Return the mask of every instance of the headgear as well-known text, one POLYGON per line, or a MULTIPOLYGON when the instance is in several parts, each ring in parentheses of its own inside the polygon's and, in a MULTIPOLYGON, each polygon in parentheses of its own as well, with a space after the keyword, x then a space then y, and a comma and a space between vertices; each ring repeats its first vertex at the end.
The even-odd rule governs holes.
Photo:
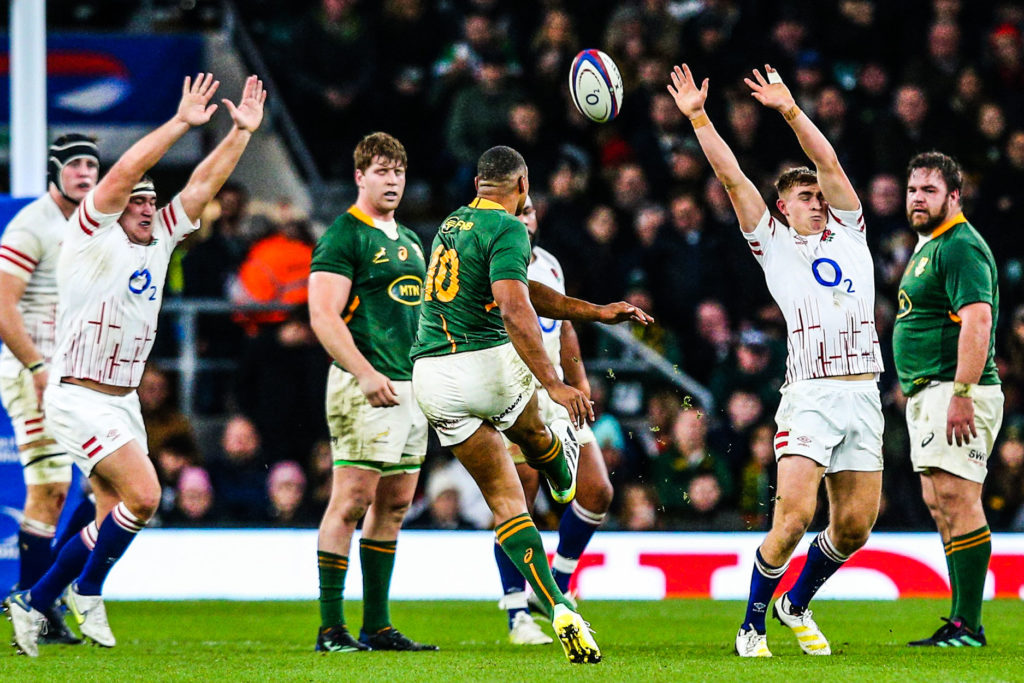
POLYGON ((62 171, 65 165, 79 158, 91 158, 99 165, 99 154, 95 139, 85 135, 75 133, 71 133, 58 137, 49 148, 47 165, 48 181, 56 186, 61 195, 70 202, 78 203, 66 193, 62 180, 62 171))

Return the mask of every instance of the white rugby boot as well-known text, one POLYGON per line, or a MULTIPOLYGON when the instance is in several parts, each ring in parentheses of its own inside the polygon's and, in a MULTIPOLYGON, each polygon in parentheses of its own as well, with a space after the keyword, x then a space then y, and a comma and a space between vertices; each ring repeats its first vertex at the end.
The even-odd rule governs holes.
POLYGON ((509 641, 514 645, 544 645, 552 643, 553 639, 542 631, 540 626, 530 615, 528 611, 520 611, 516 613, 509 631, 509 641))
POLYGON ((806 608, 799 610, 795 609, 789 599, 787 591, 773 605, 773 615, 780 623, 790 628, 796 636, 799 645, 804 654, 822 656, 831 655, 830 645, 813 619, 812 611, 806 608))
POLYGON ((13 627, 14 635, 13 644, 18 653, 31 657, 38 657, 38 642, 40 634, 45 630, 47 623, 45 615, 32 607, 26 602, 27 591, 20 591, 11 594, 3 603, 13 627))
POLYGON ((748 629, 741 628, 738 632, 735 641, 735 653, 741 657, 760 657, 769 658, 773 656, 767 645, 767 641, 766 634, 760 634, 752 627, 748 629))
POLYGON ((66 594, 66 603, 79 625, 82 636, 91 640, 98 645, 109 648, 116 646, 116 640, 110 628, 102 596, 89 596, 80 594, 77 590, 77 584, 72 584, 66 594))

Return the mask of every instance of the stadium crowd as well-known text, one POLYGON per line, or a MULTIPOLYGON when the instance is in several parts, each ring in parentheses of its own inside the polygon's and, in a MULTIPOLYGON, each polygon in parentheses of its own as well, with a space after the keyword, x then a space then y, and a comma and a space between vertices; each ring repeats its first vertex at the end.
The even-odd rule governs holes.
MULTIPOLYGON (((570 292, 595 301, 628 300, 655 314, 658 324, 634 331, 638 338, 712 391, 714 406, 704 406, 653 377, 643 385, 642 401, 626 401, 613 372, 591 365, 599 440, 617 491, 609 529, 765 529, 773 494, 773 419, 785 366, 784 322, 739 231, 725 192, 709 171, 691 130, 665 89, 671 65, 686 60, 698 79, 708 76, 717 95, 708 105, 741 163, 770 199, 779 158, 789 166, 805 163, 792 136, 749 96, 741 77, 768 62, 787 78, 801 107, 831 140, 863 200, 877 278, 876 320, 887 370, 880 380, 886 421, 883 505, 879 529, 931 528, 909 460, 903 396, 895 382, 891 344, 898 282, 917 238, 907 226, 903 198, 906 162, 917 152, 936 148, 956 156, 969 174, 965 195, 966 214, 991 245, 1001 273, 997 350, 1006 399, 1004 428, 992 459, 984 500, 993 530, 1024 529, 1024 253, 1014 236, 1024 197, 1024 6, 992 0, 864 0, 761 2, 750 0, 594 0, 590 2, 466 0, 306 0, 262 0, 237 4, 325 175, 351 178, 351 148, 360 135, 378 128, 398 136, 409 152, 410 189, 399 215, 429 243, 437 219, 469 198, 476 156, 493 144, 510 144, 526 157, 541 227, 540 243, 561 259, 570 292), (565 82, 572 57, 585 47, 600 47, 618 63, 626 88, 622 114, 610 124, 594 125, 574 111, 565 82), (740 54, 759 54, 758 63, 741 63, 740 54)), ((159 515, 165 525, 238 523, 314 526, 325 503, 331 470, 322 410, 327 362, 302 313, 315 225, 282 206, 249 204, 244 187, 228 185, 203 239, 191 241, 178 266, 178 295, 298 306, 293 314, 259 314, 201 321, 201 352, 205 358, 234 358, 240 367, 231 381, 203 375, 197 395, 200 413, 224 417, 220 437, 201 443, 174 407, 170 378, 153 368, 140 391, 154 458, 166 491, 159 515)), ((434 445, 408 525, 424 528, 486 528, 489 519, 468 477, 434 445)), ((599 341, 586 334, 584 356, 593 357, 599 341)))

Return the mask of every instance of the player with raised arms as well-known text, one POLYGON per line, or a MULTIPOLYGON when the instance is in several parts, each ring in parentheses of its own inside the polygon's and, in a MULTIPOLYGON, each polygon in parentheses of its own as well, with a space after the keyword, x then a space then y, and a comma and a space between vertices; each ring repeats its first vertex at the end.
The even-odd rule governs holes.
POLYGON ((197 166, 183 189, 168 204, 157 210, 155 186, 145 175, 190 128, 207 123, 218 106, 208 104, 220 84, 208 73, 185 79, 176 115, 130 147, 93 190, 86 195, 68 222, 57 271, 59 298, 56 347, 49 384, 44 395, 45 411, 56 439, 89 478, 96 497, 97 519, 63 547, 54 565, 33 585, 11 595, 7 602, 17 649, 28 656, 38 656, 38 637, 45 621, 44 611, 70 583, 66 598, 84 636, 104 647, 113 647, 117 642, 109 626, 101 592, 107 574, 156 511, 162 491, 146 448, 146 434, 136 390, 154 341, 167 269, 175 246, 197 228, 201 213, 230 175, 262 119, 266 93, 256 76, 248 77, 239 105, 223 100, 235 124, 216 148, 197 166))
POLYGON ((824 474, 829 502, 829 524, 812 542, 805 565, 792 589, 774 603, 774 617, 793 631, 803 652, 815 655, 831 655, 830 645, 814 621, 808 603, 824 583, 867 540, 878 513, 881 488, 883 418, 876 381, 883 368, 874 321, 874 270, 866 240, 862 206, 829 141, 799 108, 777 72, 767 65, 765 76, 756 70, 745 80, 756 100, 782 114, 815 167, 787 169, 776 181, 777 207, 786 222, 776 220, 703 109, 708 93, 708 78, 698 85, 686 64, 674 69, 668 89, 681 112, 689 118, 705 156, 727 192, 751 252, 764 270, 767 284, 787 323, 787 374, 776 419, 775 451, 778 464, 778 485, 772 527, 756 553, 746 614, 735 640, 736 653, 744 657, 770 657, 765 622, 767 607, 797 545, 813 520, 820 482, 824 474))
POLYGON ((565 407, 574 425, 593 415, 586 394, 561 382, 545 351, 537 316, 615 323, 626 320, 649 321, 645 313, 623 302, 601 306, 566 297, 527 278, 531 243, 519 219, 529 191, 527 164, 521 155, 510 147, 498 146, 485 151, 479 160, 475 182, 478 197, 443 220, 433 244, 427 270, 419 328, 412 351, 414 395, 443 446, 448 447, 472 475, 492 511, 498 543, 551 610, 553 627, 571 663, 597 663, 602 657, 589 628, 554 582, 539 534, 527 510, 523 490, 499 431, 521 447, 528 463, 545 475, 555 501, 568 504, 575 496, 578 447, 570 421, 556 419, 550 430, 540 418, 534 386, 535 376, 553 401, 565 407))
MULTIPOLYGON (((0 242, 0 338, 5 346, 0 354, 0 399, 12 423, 21 460, 26 491, 23 516, 18 533, 19 565, 18 586, 32 586, 52 564, 54 543, 58 548, 96 516, 91 498, 85 496, 72 515, 61 538, 55 540, 58 521, 72 480, 72 458, 56 441, 43 412, 43 394, 49 378, 49 366, 54 351, 58 293, 56 271, 61 245, 69 218, 86 194, 96 186, 99 172, 99 150, 93 137, 72 133, 58 137, 48 149, 48 191, 19 211, 8 225, 0 242)), ((40 643, 76 644, 82 642, 70 632, 56 606, 43 610, 49 623, 40 643)))
MULTIPOLYGON (((572 600, 569 584, 585 548, 604 519, 610 506, 613 494, 604 460, 593 433, 587 424, 577 430, 577 439, 580 446, 576 497, 566 508, 559 521, 559 543, 551 565, 553 577, 560 590, 572 600)), ((551 618, 538 596, 526 593, 526 580, 499 544, 495 543, 494 554, 504 592, 498 606, 507 611, 510 643, 518 645, 538 645, 552 642, 530 615, 529 607, 534 606, 551 618)), ((590 389, 575 330, 570 321, 542 318, 539 322, 545 350, 556 371, 565 382, 582 391, 589 399, 590 389)), ((531 243, 531 258, 527 273, 530 281, 542 284, 562 294, 565 288, 563 271, 557 257, 535 244, 539 228, 536 209, 528 196, 520 218, 526 227, 531 243)), ((510 448, 530 512, 539 488, 538 472, 528 465, 519 448, 510 448)), ((567 419, 566 409, 550 400, 544 387, 537 384, 537 396, 541 419, 549 426, 559 419, 567 419)))

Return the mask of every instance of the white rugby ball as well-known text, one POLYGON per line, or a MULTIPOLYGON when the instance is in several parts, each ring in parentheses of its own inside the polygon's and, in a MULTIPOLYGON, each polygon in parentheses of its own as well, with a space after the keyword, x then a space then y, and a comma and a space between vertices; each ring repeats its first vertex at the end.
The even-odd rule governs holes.
POLYGON ((578 110, 586 117, 598 123, 608 122, 616 117, 621 109, 623 93, 622 79, 616 65, 608 55, 596 49, 588 49, 580 52, 573 61, 569 77, 569 87, 573 102, 578 110))

